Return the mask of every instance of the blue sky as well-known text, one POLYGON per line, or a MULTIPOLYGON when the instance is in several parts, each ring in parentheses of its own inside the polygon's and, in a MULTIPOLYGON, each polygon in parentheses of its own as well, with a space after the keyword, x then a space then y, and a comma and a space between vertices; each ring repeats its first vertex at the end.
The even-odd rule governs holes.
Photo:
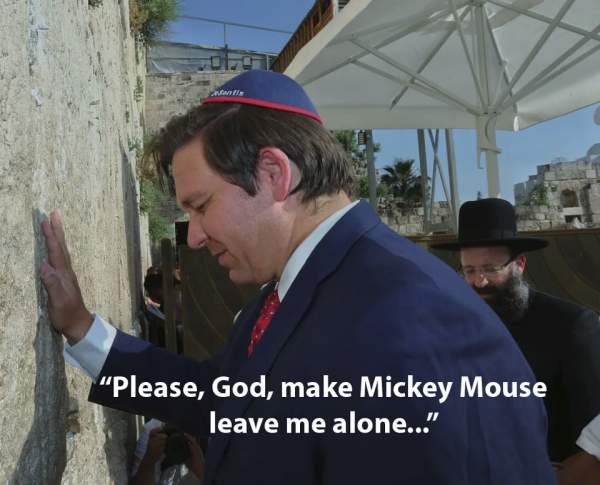
MULTIPOLYGON (((536 166, 552 162, 556 158, 561 157, 570 161, 586 155, 588 149, 595 143, 600 142, 600 126, 594 124, 593 117, 595 105, 519 132, 497 132, 497 145, 502 151, 499 158, 501 196, 514 203, 513 188, 515 183, 524 181, 536 172, 536 166)), ((223 0, 219 2, 203 0, 182 0, 183 14, 228 22, 247 24, 294 32, 314 3, 314 0, 258 0, 251 2, 247 0, 223 0)), ((475 199, 478 190, 487 196, 486 170, 477 168, 477 155, 474 130, 455 130, 454 135, 460 203, 475 199)), ((374 141, 381 143, 382 149, 377 155, 377 168, 389 164, 397 157, 415 159, 418 166, 418 154, 417 134, 415 130, 374 131, 374 141)), ((290 35, 231 26, 227 26, 227 39, 229 47, 278 53, 289 39, 290 35)), ((217 24, 182 18, 171 26, 172 33, 168 41, 220 46, 224 43, 223 27, 217 24)), ((443 131, 440 135, 440 158, 447 178, 444 137, 443 131)), ((427 133, 429 175, 432 174, 433 155, 427 133)), ((436 199, 444 199, 439 177, 436 186, 436 199)), ((482 154, 482 166, 486 165, 482 154)))

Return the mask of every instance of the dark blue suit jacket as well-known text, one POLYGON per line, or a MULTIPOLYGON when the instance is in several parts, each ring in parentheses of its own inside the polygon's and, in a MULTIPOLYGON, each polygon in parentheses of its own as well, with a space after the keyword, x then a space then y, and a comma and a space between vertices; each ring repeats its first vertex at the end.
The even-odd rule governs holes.
POLYGON ((448 265, 385 226, 364 201, 345 215, 320 242, 297 277, 251 357, 246 357, 250 334, 265 298, 274 285, 266 286, 240 315, 223 350, 203 363, 172 354, 119 331, 100 377, 137 375, 138 382, 194 382, 207 393, 200 401, 189 398, 113 398, 110 386, 93 385, 89 398, 92 402, 173 423, 195 436, 206 436, 209 432, 211 410, 220 418, 277 418, 279 433, 212 434, 206 460, 205 485, 331 485, 367 484, 372 485, 547 485, 556 483, 546 450, 546 418, 542 398, 486 397, 460 398, 461 376, 481 376, 483 382, 536 382, 532 372, 504 325, 474 291, 448 265), (392 383, 406 380, 410 374, 419 382, 454 382, 447 402, 440 403, 438 398, 360 397, 361 376, 390 378, 392 383), (428 427, 429 433, 332 433, 334 418, 349 418, 352 411, 360 418, 404 418, 407 428, 428 427), (351 383, 353 397, 281 397, 281 382, 322 382, 325 374, 331 381, 351 383), (229 376, 232 381, 255 382, 265 374, 268 389, 273 391, 273 398, 218 398, 211 392, 211 384, 218 376, 229 376), (326 433, 286 433, 286 418, 325 419, 326 433), (439 413, 435 421, 427 422, 428 413, 439 413))

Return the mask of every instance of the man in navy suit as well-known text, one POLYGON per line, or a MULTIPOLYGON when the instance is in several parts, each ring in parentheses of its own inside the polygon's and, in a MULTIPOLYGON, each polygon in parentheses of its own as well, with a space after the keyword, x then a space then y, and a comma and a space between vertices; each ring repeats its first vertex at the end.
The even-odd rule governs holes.
POLYGON ((188 243, 193 248, 207 247, 237 284, 255 283, 265 285, 253 301, 239 314, 224 350, 202 362, 172 354, 119 331, 86 309, 71 265, 60 220, 55 213, 42 226, 49 252, 49 263, 41 267, 41 277, 49 294, 49 311, 53 326, 67 337, 66 359, 86 372, 94 382, 89 398, 92 402, 173 423, 194 436, 212 436, 206 459, 205 485, 271 484, 281 485, 352 484, 545 485, 557 483, 546 450, 546 418, 542 398, 534 394, 535 378, 512 338, 496 315, 449 266, 388 228, 364 201, 350 202, 354 184, 347 155, 325 127, 303 89, 286 75, 255 70, 238 75, 185 115, 171 121, 148 148, 162 174, 171 174, 178 202, 190 215, 188 243), (132 375, 155 388, 193 382, 202 396, 142 397, 128 389, 115 398, 109 380, 132 375), (260 380, 264 376, 265 396, 223 396, 221 390, 238 382, 237 391, 260 380), (518 391, 525 389, 530 397, 513 397, 513 383, 518 391))

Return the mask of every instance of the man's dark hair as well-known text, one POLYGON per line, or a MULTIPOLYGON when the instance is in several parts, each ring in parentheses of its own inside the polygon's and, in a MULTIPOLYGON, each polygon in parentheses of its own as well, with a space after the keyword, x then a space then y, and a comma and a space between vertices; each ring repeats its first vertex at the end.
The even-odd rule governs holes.
MULTIPOLYGON (((163 276, 162 271, 158 273, 153 273, 146 276, 144 282, 144 286, 145 290, 150 290, 148 289, 155 288, 162 289, 163 276)), ((173 275, 173 286, 180 284, 180 281, 173 275)))
POLYGON ((160 273, 155 273, 145 276, 144 285, 145 290, 148 290, 152 288, 156 288, 161 289, 162 287, 162 274, 160 273))
POLYGON ((185 114, 171 120, 154 138, 146 150, 145 159, 153 158, 162 188, 168 186, 171 195, 176 195, 170 174, 173 156, 176 151, 197 138, 201 140, 207 164, 226 181, 240 187, 252 197, 257 193, 256 169, 260 149, 267 147, 276 147, 283 151, 299 169, 302 178, 293 193, 303 191, 302 202, 307 202, 324 195, 333 195, 342 191, 349 195, 355 192, 355 183, 349 158, 336 138, 321 124, 308 116, 267 108, 235 103, 209 103, 192 108, 185 114))

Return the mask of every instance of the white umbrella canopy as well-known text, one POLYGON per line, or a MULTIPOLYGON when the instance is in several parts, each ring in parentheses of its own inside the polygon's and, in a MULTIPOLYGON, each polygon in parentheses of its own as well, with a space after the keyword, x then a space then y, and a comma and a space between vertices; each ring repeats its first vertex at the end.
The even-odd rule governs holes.
POLYGON ((299 52, 285 73, 303 85, 329 129, 477 129, 478 158, 485 151, 488 173, 489 197, 500 197, 495 130, 516 131, 600 102, 600 0, 353 0, 299 52))

